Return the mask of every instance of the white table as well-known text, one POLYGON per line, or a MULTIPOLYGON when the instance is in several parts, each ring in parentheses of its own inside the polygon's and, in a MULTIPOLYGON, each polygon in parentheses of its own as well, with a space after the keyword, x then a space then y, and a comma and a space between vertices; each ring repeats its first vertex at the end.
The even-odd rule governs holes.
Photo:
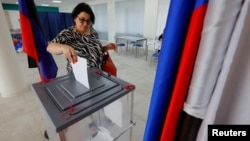
MULTIPOLYGON (((145 45, 145 52, 146 60, 147 62, 148 51, 147 38, 143 37, 129 36, 117 36, 116 39, 116 43, 117 41, 117 40, 122 39, 122 40, 126 40, 127 42, 127 47, 128 49, 128 45, 129 41, 135 41, 136 43, 140 41, 144 41, 147 42, 143 45, 145 45)), ((137 54, 138 50, 136 47, 136 56, 137 58, 137 54)))

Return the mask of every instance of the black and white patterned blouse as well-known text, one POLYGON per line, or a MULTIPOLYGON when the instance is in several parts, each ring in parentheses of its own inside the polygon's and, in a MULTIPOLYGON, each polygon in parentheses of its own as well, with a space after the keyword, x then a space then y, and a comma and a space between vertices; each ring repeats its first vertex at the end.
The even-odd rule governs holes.
MULTIPOLYGON (((78 52, 77 55, 79 56, 87 59, 87 66, 90 67, 94 67, 101 68, 102 58, 102 46, 100 41, 99 40, 98 35, 95 29, 91 28, 90 31, 91 34, 89 35, 85 35, 78 32, 74 30, 74 26, 70 27, 61 31, 51 42, 55 42, 57 43, 64 44, 68 45, 72 47, 78 52)), ((67 70, 68 72, 72 72, 72 68, 70 64, 69 60, 67 60, 67 70)))

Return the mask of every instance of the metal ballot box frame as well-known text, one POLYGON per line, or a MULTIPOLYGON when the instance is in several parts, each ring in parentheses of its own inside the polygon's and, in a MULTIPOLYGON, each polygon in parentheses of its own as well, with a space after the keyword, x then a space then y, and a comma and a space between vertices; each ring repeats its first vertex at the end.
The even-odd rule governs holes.
POLYGON ((133 118, 133 100, 135 85, 131 84, 127 82, 95 68, 88 69, 89 89, 77 81, 76 80, 73 74, 71 74, 59 77, 52 81, 47 83, 40 82, 32 84, 32 87, 38 99, 43 116, 45 120, 45 125, 50 141, 111 141, 115 140, 120 141, 127 141, 131 140, 132 132, 132 126, 135 125, 133 118), (89 126, 94 124, 96 125, 94 129, 89 126))

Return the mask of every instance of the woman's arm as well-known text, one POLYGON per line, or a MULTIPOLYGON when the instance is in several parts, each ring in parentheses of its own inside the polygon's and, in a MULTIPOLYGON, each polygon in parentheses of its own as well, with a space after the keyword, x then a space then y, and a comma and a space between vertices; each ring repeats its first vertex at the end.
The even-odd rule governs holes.
POLYGON ((77 58, 76 51, 70 46, 63 44, 58 43, 50 42, 47 47, 47 51, 51 53, 51 54, 55 54, 59 55, 60 54, 64 54, 65 57, 69 60, 74 63, 77 62, 77 58))

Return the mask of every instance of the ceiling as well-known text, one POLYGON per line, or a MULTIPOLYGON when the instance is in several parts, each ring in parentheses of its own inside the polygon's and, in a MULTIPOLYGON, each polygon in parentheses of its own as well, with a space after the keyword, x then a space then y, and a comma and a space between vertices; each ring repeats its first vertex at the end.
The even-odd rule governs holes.
MULTIPOLYGON (((80 2, 87 2, 92 0, 59 0, 62 2, 60 3, 55 3, 51 2, 54 0, 34 0, 36 5, 39 6, 44 6, 41 4, 49 4, 49 6, 56 7, 63 7, 71 5, 75 5, 80 2)), ((19 0, 0 0, 2 3, 3 5, 3 3, 6 4, 17 4, 15 3, 19 0)))

